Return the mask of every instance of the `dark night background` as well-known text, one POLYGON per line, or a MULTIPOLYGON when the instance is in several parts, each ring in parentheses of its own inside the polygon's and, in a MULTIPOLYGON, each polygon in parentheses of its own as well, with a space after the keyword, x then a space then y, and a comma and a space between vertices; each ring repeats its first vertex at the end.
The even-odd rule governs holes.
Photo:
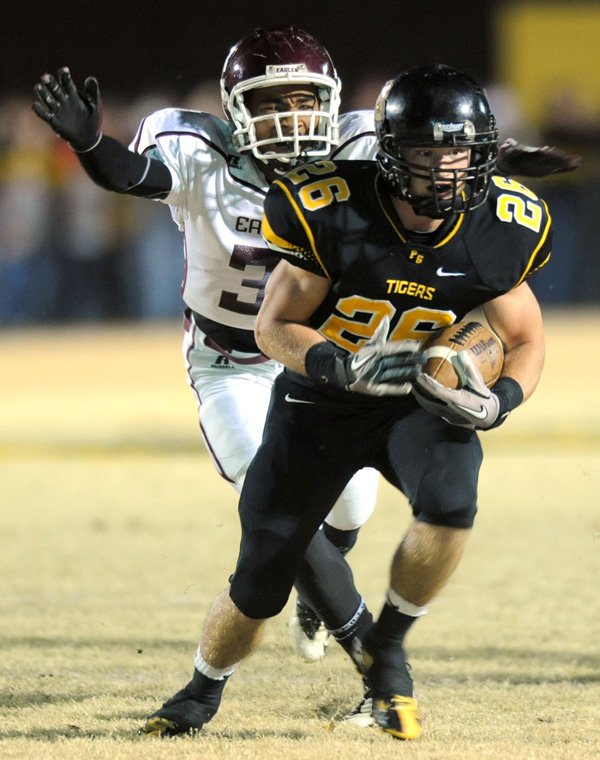
MULTIPOLYGON (((512 86, 502 81, 500 62, 528 60, 514 54, 541 50, 548 55, 537 55, 534 62, 557 61, 568 78, 569 50, 578 52, 576 35, 563 46, 560 35, 550 43, 534 26, 514 44, 500 42, 502 10, 529 7, 537 23, 546 9, 559 7, 574 15, 573 3, 454 0, 356 0, 349 2, 314 0, 244 3, 237 0, 175 0, 159 2, 135 0, 50 3, 37 0, 4 0, 0 5, 0 152, 0 166, 14 167, 0 186, 0 221, 7 239, 33 238, 32 228, 42 241, 3 258, 9 261, 17 255, 37 269, 35 275, 43 286, 27 290, 47 293, 46 304, 34 303, 24 316, 0 317, 0 325, 13 321, 52 320, 166 316, 180 311, 179 284, 181 277, 180 237, 164 208, 119 198, 130 226, 136 225, 136 236, 115 226, 114 239, 106 240, 107 224, 98 211, 110 203, 109 195, 90 184, 68 148, 58 149, 62 175, 55 177, 38 162, 38 180, 48 191, 37 200, 17 196, 19 172, 30 171, 35 155, 26 139, 47 141, 48 136, 29 109, 33 86, 42 74, 68 64, 78 85, 89 75, 97 76, 105 100, 105 131, 128 143, 143 115, 166 106, 199 108, 221 115, 217 80, 230 47, 257 26, 296 24, 318 38, 329 50, 343 84, 342 110, 372 107, 381 84, 401 70, 423 62, 442 62, 465 71, 486 87, 503 137, 511 136, 531 144, 554 144, 585 157, 578 172, 526 183, 547 200, 554 215, 555 242, 552 264, 533 279, 532 286, 542 301, 549 304, 581 303, 596 304, 600 301, 600 266, 596 252, 600 217, 600 134, 595 116, 581 127, 566 106, 554 110, 561 123, 529 124, 514 106, 512 86), (86 230, 73 229, 70 243, 64 239, 73 219, 87 221, 93 231, 83 242, 77 236, 86 230), (75 307, 98 300, 99 283, 104 283, 104 301, 86 312, 75 307), (86 219, 76 205, 89 197, 86 219), (72 197, 64 201, 70 186, 72 197)), ((577 29, 587 29, 590 9, 599 5, 578 3, 577 29)), ((595 93, 596 54, 589 43, 588 89, 595 93)), ((6 275, 5 296, 19 311, 23 301, 6 275)), ((554 92, 541 86, 533 91, 545 102, 554 92)), ((44 149, 57 151, 58 142, 50 140, 44 149)), ((524 63, 520 70, 527 74, 535 68, 524 63)), ((2 237, 0 233, 0 267, 2 263, 2 237)))
POLYGON ((137 0, 57 3, 5 0, 0 10, 2 43, 0 47, 1 93, 29 92, 40 74, 68 63, 75 75, 96 75, 104 89, 133 95, 149 86, 187 92, 200 80, 218 75, 230 46, 255 26, 295 23, 314 35, 330 50, 347 92, 365 70, 385 80, 402 68, 430 59, 458 67, 485 82, 492 76, 493 50, 491 30, 494 2, 440 2, 433 0, 415 2, 372 0, 365 2, 331 2, 307 0, 298 3, 264 0, 260 3, 177 0, 166 2, 144 2, 137 0))

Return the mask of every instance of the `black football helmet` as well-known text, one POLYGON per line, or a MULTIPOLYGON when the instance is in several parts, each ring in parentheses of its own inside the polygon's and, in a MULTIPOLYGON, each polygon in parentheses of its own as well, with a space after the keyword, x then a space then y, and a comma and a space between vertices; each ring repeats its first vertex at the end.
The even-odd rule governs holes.
POLYGON ((375 106, 375 124, 379 146, 378 163, 382 177, 392 193, 411 204, 415 212, 435 218, 443 218, 456 213, 465 213, 482 205, 487 197, 490 179, 495 170, 498 150, 498 134, 494 117, 482 88, 466 74, 444 65, 435 64, 420 66, 400 74, 385 84, 375 106), (469 167, 459 169, 431 168, 408 162, 404 155, 404 149, 410 147, 435 147, 456 146, 471 149, 469 167), (432 194, 419 197, 410 191, 412 178, 428 179, 432 194))
POLYGON ((234 46, 226 59, 221 78, 221 93, 224 112, 234 127, 233 139, 236 149, 241 152, 251 151, 253 156, 262 161, 271 160, 290 164, 300 157, 304 160, 329 154, 339 140, 338 118, 341 84, 327 50, 309 34, 293 26, 257 28, 234 46), (258 88, 289 84, 310 85, 317 87, 319 105, 317 110, 288 112, 264 116, 252 116, 245 103, 245 94, 258 88), (259 120, 276 119, 277 136, 259 141, 256 136, 255 125, 259 120), (299 134, 297 118, 310 116, 310 127, 306 134, 299 134), (284 134, 280 119, 291 117, 295 125, 291 134, 284 134))

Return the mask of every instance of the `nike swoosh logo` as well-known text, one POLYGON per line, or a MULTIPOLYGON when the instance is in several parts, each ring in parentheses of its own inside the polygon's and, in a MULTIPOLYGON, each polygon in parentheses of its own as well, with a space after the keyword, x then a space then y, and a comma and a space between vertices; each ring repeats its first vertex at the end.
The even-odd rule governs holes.
POLYGON ((466 276, 466 273, 460 272, 448 272, 444 271, 443 267, 439 267, 436 271, 436 275, 442 277, 455 277, 466 276))
POLYGON ((351 369, 356 370, 360 368, 372 359, 371 353, 366 353, 360 354, 360 352, 356 352, 353 356, 351 360, 351 369))
POLYGON ((291 397, 288 392, 285 397, 285 401, 291 403, 311 404, 315 404, 317 402, 307 400, 303 400, 291 397))
POLYGON ((455 406, 469 414, 469 415, 482 420, 486 419, 488 415, 487 411, 483 405, 482 405, 478 411, 468 407, 466 407, 455 402, 455 406))

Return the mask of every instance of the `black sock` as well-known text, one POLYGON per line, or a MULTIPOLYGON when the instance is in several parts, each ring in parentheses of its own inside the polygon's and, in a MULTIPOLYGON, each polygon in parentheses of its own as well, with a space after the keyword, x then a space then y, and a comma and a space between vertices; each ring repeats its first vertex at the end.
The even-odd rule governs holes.
POLYGON ((399 611, 387 602, 386 602, 374 627, 371 638, 378 646, 386 648, 398 646, 402 647, 406 634, 417 618, 403 613, 399 611))
POLYGON ((349 654, 357 666, 359 666, 356 660, 357 651, 362 650, 362 642, 367 636, 373 625, 373 616, 367 608, 363 600, 361 599, 359 606, 354 615, 342 626, 330 632, 343 649, 349 654))
POLYGON ((223 692, 229 676, 226 676, 221 679, 212 679, 201 673, 195 668, 193 676, 191 681, 186 688, 192 697, 206 706, 211 710, 213 715, 217 712, 220 704, 223 692))
POLYGON ((389 695, 396 694, 411 696, 413 692, 412 681, 406 662, 404 648, 404 641, 406 634, 417 618, 400 612, 391 605, 386 602, 378 619, 364 641, 364 649, 368 658, 374 659, 367 675, 376 693, 389 695))

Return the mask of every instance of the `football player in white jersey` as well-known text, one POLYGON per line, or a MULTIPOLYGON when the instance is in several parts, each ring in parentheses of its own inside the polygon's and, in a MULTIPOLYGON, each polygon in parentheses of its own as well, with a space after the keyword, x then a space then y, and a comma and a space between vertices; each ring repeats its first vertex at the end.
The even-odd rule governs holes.
MULTIPOLYGON (((144 119, 129 149, 102 132, 100 92, 97 81, 89 76, 79 92, 67 67, 54 76, 45 73, 35 87, 33 111, 70 144, 90 178, 108 190, 159 200, 167 205, 184 238, 185 272, 181 290, 187 307, 183 348, 189 383, 197 398, 201 432, 217 471, 239 491, 250 462, 260 443, 272 385, 281 366, 261 353, 254 340, 254 324, 268 278, 276 261, 261 239, 260 229, 264 198, 272 179, 301 163, 323 159, 372 159, 377 151, 371 110, 339 115, 341 85, 328 51, 310 35, 294 26, 254 30, 232 48, 222 69, 221 90, 226 121, 206 113, 175 109, 160 110, 144 119)), ((297 586, 310 606, 299 600, 292 628, 297 651, 308 660, 323 656, 329 633, 320 623, 323 618, 342 646, 371 621, 353 584, 349 568, 347 578, 325 583, 328 551, 346 552, 353 545, 358 530, 374 510, 378 473, 366 468, 354 477, 313 541, 299 573, 297 586)), ((551 148, 528 149, 509 140, 501 153, 501 172, 538 176, 575 168, 578 159, 551 148)), ((210 719, 218 707, 223 681, 216 681, 212 704, 193 702, 196 681, 211 677, 195 669, 192 681, 174 700, 190 702, 189 721, 174 721, 166 704, 148 724, 150 733, 184 733, 210 719)))
MULTIPOLYGON (((271 181, 297 163, 320 158, 373 158, 375 142, 372 111, 339 114, 341 84, 328 52, 309 34, 293 27, 254 30, 231 49, 222 70, 221 87, 226 121, 208 113, 176 109, 162 109, 143 120, 129 150, 101 132, 99 88, 95 78, 88 78, 82 91, 78 92, 66 67, 55 78, 46 73, 35 88, 34 111, 71 144, 91 178, 106 189, 159 200, 167 204, 184 238, 185 271, 181 290, 187 309, 183 349, 189 381, 197 400, 202 437, 218 472, 238 490, 261 439, 272 383, 281 366, 261 354, 254 340, 253 328, 268 277, 276 261, 263 242, 260 227, 264 198, 271 181)), ((364 470, 350 483, 323 528, 342 552, 353 546, 358 528, 374 511, 378 475, 374 470, 364 470)), ((300 601, 290 628, 298 653, 310 661, 324 654, 328 634, 309 608, 300 601)), ((319 603, 314 579, 321 573, 311 565, 301 575, 319 603)), ((346 604, 348 619, 354 616, 361 599, 353 596, 346 604)))

